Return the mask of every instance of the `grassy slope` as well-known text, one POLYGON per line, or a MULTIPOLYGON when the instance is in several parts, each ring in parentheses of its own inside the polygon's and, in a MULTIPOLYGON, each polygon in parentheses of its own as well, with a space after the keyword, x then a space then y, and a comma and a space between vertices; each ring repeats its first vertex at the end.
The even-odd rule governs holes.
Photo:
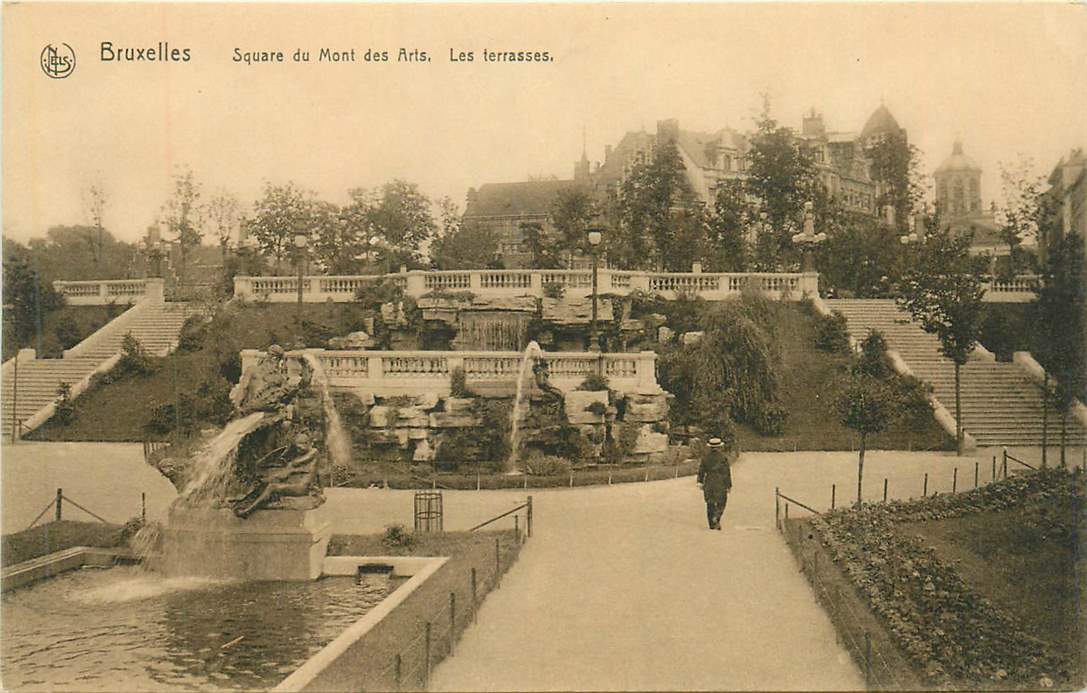
POLYGON ((77 546, 110 547, 119 545, 122 528, 118 525, 64 520, 35 526, 26 530, 3 536, 0 540, 0 564, 7 566, 49 554, 53 552, 77 546))
POLYGON ((1072 516, 1070 507, 1044 501, 1028 509, 987 513, 915 524, 909 528, 935 548, 941 561, 953 562, 971 586, 995 604, 1012 614, 1029 630, 1058 649, 1072 666, 1073 680, 1083 682, 1085 674, 1084 648, 1087 643, 1087 551, 1084 518, 1072 516), (1048 535, 1047 524, 1035 521, 1039 514, 1067 526, 1079 526, 1077 542, 1056 541, 1048 535))
MULTIPOLYGON (((143 377, 126 377, 108 386, 94 387, 75 400, 76 419, 66 427, 51 421, 28 435, 27 439, 59 441, 139 441, 147 437, 142 428, 154 406, 174 402, 175 379, 180 392, 192 392, 202 382, 218 372, 216 350, 235 352, 245 348, 264 348, 273 343, 287 344, 294 331, 296 306, 287 304, 252 304, 232 309, 226 324, 228 328, 226 335, 208 339, 203 348, 194 352, 175 354, 163 359, 155 359, 157 367, 153 374, 143 377)), ((357 310, 353 306, 304 305, 303 319, 339 334, 360 328, 357 310)))
MULTIPOLYGON (((781 379, 781 398, 788 413, 784 435, 780 437, 762 436, 744 424, 737 428, 743 450, 789 451, 794 450, 854 450, 858 441, 857 435, 838 422, 833 400, 834 384, 840 381, 846 370, 848 358, 845 354, 831 354, 815 349, 814 320, 795 306, 776 304, 774 324, 783 359, 781 379)), ((932 418, 921 430, 912 430, 903 424, 896 424, 883 433, 869 437, 868 449, 953 449, 953 442, 932 418)))
MULTIPOLYGON (((130 377, 106 387, 93 388, 75 401, 77 414, 74 422, 65 427, 49 422, 28 437, 39 440, 67 440, 136 441, 144 439, 143 425, 154 406, 174 401, 174 365, 180 390, 192 390, 217 370, 215 350, 235 351, 244 348, 263 348, 274 342, 287 343, 294 332, 296 306, 288 304, 249 304, 232 309, 224 336, 211 339, 200 351, 179 354, 161 360, 155 373, 146 377, 130 377)), ((814 349, 813 320, 794 307, 774 303, 776 331, 783 357, 782 398, 789 413, 783 437, 764 437, 741 425, 739 433, 744 450, 850 450, 856 445, 856 436, 838 423, 833 413, 830 390, 847 363, 845 355, 824 353, 814 349)), ((870 448, 899 449, 948 449, 951 442, 932 420, 922 431, 910 431, 899 425, 869 441, 870 448)), ((353 304, 304 305, 303 319, 335 335, 361 328, 360 312, 353 304)))

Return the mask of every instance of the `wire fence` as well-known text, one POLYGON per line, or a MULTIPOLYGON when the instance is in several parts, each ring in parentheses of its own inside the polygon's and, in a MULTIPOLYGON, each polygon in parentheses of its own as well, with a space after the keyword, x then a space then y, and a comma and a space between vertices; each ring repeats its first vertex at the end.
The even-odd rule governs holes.
POLYGON ((494 537, 493 562, 481 560, 466 570, 456 589, 449 591, 442 606, 430 612, 418 622, 416 633, 390 656, 376 672, 365 674, 359 690, 425 691, 429 689, 434 669, 442 660, 455 654, 457 643, 464 632, 476 621, 485 594, 500 587, 503 575, 516 560, 523 544, 530 535, 521 528, 529 523, 518 523, 514 532, 515 542, 504 550, 500 538, 494 537))
MULTIPOLYGON (((38 514, 27 526, 27 530, 33 527, 52 510, 53 514, 53 521, 59 522, 64 519, 63 510, 65 502, 102 523, 107 524, 121 524, 106 519, 64 495, 62 488, 57 488, 54 496, 38 514)), ((142 522, 146 522, 146 492, 141 494, 141 502, 140 517, 142 522)))

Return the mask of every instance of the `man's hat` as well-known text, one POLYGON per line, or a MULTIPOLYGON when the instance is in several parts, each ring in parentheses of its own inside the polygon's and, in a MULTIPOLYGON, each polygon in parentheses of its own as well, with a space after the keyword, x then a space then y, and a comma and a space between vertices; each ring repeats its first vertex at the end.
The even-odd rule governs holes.
POLYGON ((723 447, 723 441, 719 438, 715 437, 709 439, 708 443, 708 447, 714 448, 723 447))

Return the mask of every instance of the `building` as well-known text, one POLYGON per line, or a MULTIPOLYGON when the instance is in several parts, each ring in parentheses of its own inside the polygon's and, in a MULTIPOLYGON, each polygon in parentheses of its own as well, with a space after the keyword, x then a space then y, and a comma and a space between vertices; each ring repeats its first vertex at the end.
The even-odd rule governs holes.
MULTIPOLYGON (((518 268, 530 266, 532 257, 526 242, 523 224, 539 224, 545 236, 554 230, 550 214, 556 195, 562 190, 583 185, 581 180, 567 179, 563 180, 544 180, 507 183, 490 183, 468 190, 466 207, 462 219, 463 223, 474 225, 494 231, 498 238, 498 252, 506 268, 518 268)), ((481 267, 492 258, 480 258, 481 267)))
MULTIPOLYGON (((530 259, 524 244, 522 223, 540 223, 546 233, 552 230, 549 212, 554 195, 564 187, 581 186, 603 200, 615 196, 634 167, 647 161, 660 143, 674 142, 682 160, 687 180, 699 201, 712 206, 718 187, 725 181, 744 179, 747 175, 747 160, 751 145, 749 137, 729 127, 710 132, 683 130, 676 118, 658 121, 656 131, 651 133, 644 129, 627 132, 615 146, 605 146, 603 162, 591 164, 583 148, 581 159, 574 163, 574 178, 563 180, 488 184, 469 190, 464 222, 483 225, 500 233, 500 251, 506 267, 521 267, 530 259)), ((812 110, 803 120, 800 139, 813 152, 820 177, 827 189, 849 211, 875 217, 882 189, 872 177, 872 165, 866 149, 887 137, 908 135, 882 103, 867 120, 860 133, 828 130, 821 115, 812 110)))
POLYGON ((1077 148, 1061 159, 1051 173, 1047 180, 1049 188, 1046 192, 1052 203, 1057 220, 1051 227, 1041 229, 1038 240, 1040 260, 1045 261, 1047 249, 1057 238, 1073 234, 1078 234, 1087 256, 1087 160, 1082 149, 1077 148))
POLYGON ((936 206, 942 223, 956 233, 973 233, 971 253, 979 255, 988 255, 995 258, 1009 255, 1010 249, 1005 241, 1000 238, 1000 227, 995 218, 995 208, 984 209, 981 182, 982 168, 971 158, 965 154, 962 142, 955 140, 952 152, 934 172, 936 206))

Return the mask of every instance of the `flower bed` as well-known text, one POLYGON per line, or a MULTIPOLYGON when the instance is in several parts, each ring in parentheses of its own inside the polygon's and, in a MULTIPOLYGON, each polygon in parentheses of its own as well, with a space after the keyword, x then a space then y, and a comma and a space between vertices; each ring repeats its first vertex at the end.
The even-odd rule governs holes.
MULTIPOLYGON (((857 509, 836 511, 812 520, 827 550, 890 632, 897 645, 923 678, 926 686, 986 688, 1046 688, 1069 678, 1068 664, 1050 644, 1028 632, 1017 619, 978 593, 964 580, 955 566, 939 559, 935 550, 904 531, 903 523, 959 517, 968 514, 1016 509, 1040 500, 1073 503, 1083 510, 1084 486, 1081 474, 1049 470, 1013 478, 961 494, 931 497, 911 502, 865 505, 857 509)), ((1075 528, 1065 528, 1074 535, 1075 528)))

